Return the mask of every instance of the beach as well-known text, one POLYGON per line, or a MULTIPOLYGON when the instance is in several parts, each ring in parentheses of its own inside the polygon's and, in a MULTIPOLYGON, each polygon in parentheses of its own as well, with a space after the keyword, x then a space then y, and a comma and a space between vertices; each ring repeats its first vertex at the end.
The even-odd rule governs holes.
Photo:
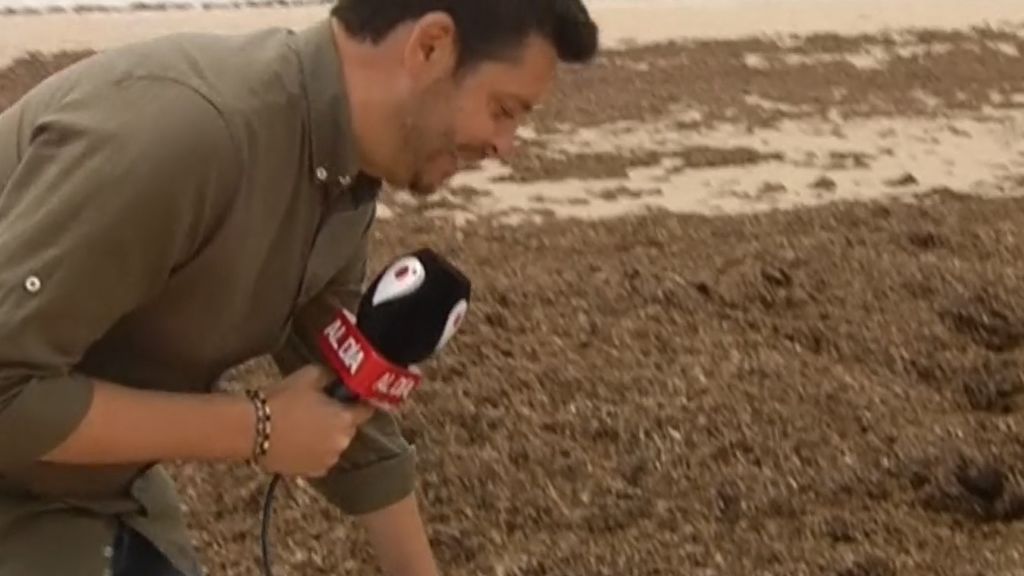
MULTIPOLYGON (((1024 15, 1024 6, 1012 0, 976 0, 968 3, 949 0, 600 0, 588 2, 592 14, 601 27, 602 43, 611 48, 634 42, 645 43, 686 38, 733 38, 754 35, 804 34, 819 32, 835 32, 847 34, 874 33, 888 29, 969 27, 979 25, 1019 25, 1024 15)), ((284 7, 271 3, 249 8, 223 7, 231 2, 213 3, 208 10, 174 2, 110 0, 106 5, 59 0, 56 6, 0 3, 0 13, 10 13, 0 19, 0 63, 30 48, 49 51, 60 48, 100 48, 180 30, 239 33, 267 26, 302 27, 325 13, 325 4, 284 7), (143 10, 129 8, 143 5, 143 10)))
MULTIPOLYGON (((456 576, 640 575, 1017 576, 1024 573, 1024 296, 1024 3, 1000 0, 781 0, 774 2, 595 2, 591 8, 602 29, 603 53, 592 66, 564 68, 551 97, 521 130, 517 154, 508 162, 489 161, 457 177, 434 198, 415 201, 396 190, 384 195, 371 253, 374 273, 402 251, 429 245, 455 259, 474 280, 474 302, 464 329, 441 356, 424 367, 428 379, 400 423, 419 453, 419 492, 443 573, 456 576)), ((301 27, 326 14, 324 6, 192 9, 6 15, 0 24, 0 110, 47 75, 95 51, 175 30, 241 32, 270 25, 301 27)), ((173 467, 196 541, 211 574, 255 574, 259 550, 259 501, 268 478, 244 467, 176 462, 173 467)), ((278 574, 359 574, 375 568, 364 534, 300 482, 276 504, 273 540, 278 574)), ((270 382, 277 376, 265 358, 256 358, 226 375, 224 386, 270 382)))

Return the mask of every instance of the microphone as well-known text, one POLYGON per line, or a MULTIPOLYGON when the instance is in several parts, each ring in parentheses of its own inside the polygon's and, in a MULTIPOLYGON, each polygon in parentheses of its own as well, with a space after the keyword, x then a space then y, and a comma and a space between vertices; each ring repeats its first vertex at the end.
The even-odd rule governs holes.
POLYGON ((331 396, 343 402, 365 401, 382 410, 394 412, 421 383, 421 376, 411 367, 440 351, 459 328, 467 312, 471 293, 471 283, 463 273, 433 250, 423 248, 396 260, 373 280, 360 302, 355 316, 346 310, 337 311, 332 322, 322 329, 318 336, 319 349, 339 378, 327 390, 331 396))
MULTIPOLYGON (((438 352, 448 343, 465 319, 471 296, 471 282, 457 267, 430 248, 421 248, 395 260, 375 277, 361 298, 356 313, 342 309, 335 312, 330 322, 317 333, 317 343, 320 353, 338 377, 327 388, 327 393, 338 401, 346 403, 365 402, 383 411, 395 413, 423 381, 415 366, 438 352)), ((282 477, 274 475, 264 498, 262 538, 263 575, 272 576, 269 560, 268 534, 273 494, 282 477)))

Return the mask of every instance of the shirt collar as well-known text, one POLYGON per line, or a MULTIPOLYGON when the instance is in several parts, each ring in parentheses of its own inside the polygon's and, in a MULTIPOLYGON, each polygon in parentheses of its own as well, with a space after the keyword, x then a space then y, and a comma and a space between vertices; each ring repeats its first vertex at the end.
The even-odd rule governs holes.
POLYGON ((307 104, 312 160, 311 170, 313 178, 325 185, 328 191, 346 190, 358 174, 356 139, 352 127, 351 112, 344 85, 345 79, 337 55, 330 18, 326 18, 296 33, 296 48, 301 64, 305 98, 307 104))

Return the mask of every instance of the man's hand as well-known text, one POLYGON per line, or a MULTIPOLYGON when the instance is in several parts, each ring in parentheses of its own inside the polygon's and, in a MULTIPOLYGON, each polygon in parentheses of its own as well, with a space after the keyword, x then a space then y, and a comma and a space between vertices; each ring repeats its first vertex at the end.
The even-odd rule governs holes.
POLYGON ((388 576, 435 576, 439 574, 415 496, 411 495, 388 507, 359 517, 361 523, 367 531, 383 572, 388 576))
POLYGON ((268 397, 272 420, 270 448, 262 463, 267 472, 314 477, 322 477, 333 467, 351 442, 360 426, 373 415, 374 409, 364 404, 342 404, 329 397, 325 390, 333 378, 333 373, 316 365, 308 365, 289 375, 269 392, 268 397))

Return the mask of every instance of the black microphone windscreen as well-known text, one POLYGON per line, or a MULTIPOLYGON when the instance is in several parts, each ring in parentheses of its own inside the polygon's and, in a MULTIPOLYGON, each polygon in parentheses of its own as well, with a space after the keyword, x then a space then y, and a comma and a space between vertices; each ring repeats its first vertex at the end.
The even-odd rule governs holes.
POLYGON ((397 365, 407 366, 421 362, 439 349, 460 323, 467 307, 471 292, 471 283, 463 273, 433 250, 422 248, 397 261, 379 274, 370 285, 360 303, 357 315, 357 326, 380 354, 397 365))

